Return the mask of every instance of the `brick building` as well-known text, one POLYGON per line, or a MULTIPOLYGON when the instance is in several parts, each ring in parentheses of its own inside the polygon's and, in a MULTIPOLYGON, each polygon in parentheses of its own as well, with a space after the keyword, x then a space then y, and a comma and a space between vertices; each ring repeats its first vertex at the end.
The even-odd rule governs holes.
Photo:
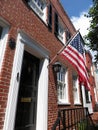
POLYGON ((24 129, 29 130, 50 130, 56 120, 57 116, 58 109, 63 108, 68 108, 83 107, 83 103, 82 94, 81 88, 78 83, 78 76, 77 72, 69 62, 65 61, 61 56, 57 56, 50 65, 49 63, 57 53, 66 43, 69 39, 76 31, 74 27, 59 1, 60 0, 0 0, 0 130, 20 130, 24 129), (58 73, 57 78, 53 70, 53 65, 57 60, 62 64, 61 72, 58 73))
MULTIPOLYGON (((94 71, 92 59, 92 55, 91 55, 90 51, 86 51, 85 55, 86 59, 86 63, 87 69, 89 76, 90 85, 91 87, 90 96, 92 103, 93 111, 96 103, 96 87, 94 75, 94 71)), ((89 103, 89 102, 88 101, 88 103, 89 103)))
POLYGON ((98 68, 94 63, 93 65, 94 75, 96 88, 96 101, 98 104, 98 68))

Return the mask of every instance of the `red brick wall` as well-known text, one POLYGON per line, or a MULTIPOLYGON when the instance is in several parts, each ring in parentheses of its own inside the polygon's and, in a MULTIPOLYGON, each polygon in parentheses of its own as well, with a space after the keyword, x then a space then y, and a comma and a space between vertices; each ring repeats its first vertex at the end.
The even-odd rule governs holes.
POLYGON ((95 84, 94 76, 93 76, 91 71, 92 61, 92 57, 90 53, 91 52, 86 52, 86 62, 87 68, 89 72, 89 78, 91 89, 90 93, 91 91, 92 104, 93 109, 94 111, 95 103, 95 96, 94 92, 95 84))
MULTIPOLYGON (((27 34, 33 39, 43 46, 47 49, 49 50, 50 54, 50 61, 62 47, 62 43, 55 37, 54 32, 54 17, 53 19, 53 25, 52 31, 49 31, 48 28, 39 18, 31 9, 27 7, 25 3, 21 0, 0 0, 0 16, 4 19, 10 24, 9 37, 13 37, 16 39, 17 39, 17 35, 19 30, 22 30, 27 34)), ((8 94, 9 90, 11 75, 13 63, 13 61, 15 50, 11 50, 8 45, 7 45, 3 62, 1 74, 0 72, 0 130, 2 130, 4 122, 5 113, 7 101, 8 94)), ((52 69, 52 67, 50 64, 49 73, 49 92, 48 99, 49 103, 48 110, 48 129, 50 130, 57 116, 57 109, 62 107, 60 106, 58 108, 57 101, 57 93, 55 81, 52 69)), ((66 24, 65 27, 67 26, 72 34, 75 33, 75 30, 68 17, 62 8, 56 0, 54 0, 53 3, 53 11, 59 11, 59 15, 61 15, 61 20, 62 18, 65 24, 66 24), (64 16, 65 14, 65 18, 64 16)), ((58 57, 61 61, 69 67, 69 88, 70 92, 69 95, 71 104, 69 107, 74 107, 73 103, 72 88, 72 84, 71 79, 72 79, 71 75, 73 67, 68 63, 67 62, 65 63, 64 59, 61 59, 61 57, 58 57)), ((63 107, 67 107, 69 106, 62 106, 63 107)), ((54 12, 53 15, 54 16, 54 12)))

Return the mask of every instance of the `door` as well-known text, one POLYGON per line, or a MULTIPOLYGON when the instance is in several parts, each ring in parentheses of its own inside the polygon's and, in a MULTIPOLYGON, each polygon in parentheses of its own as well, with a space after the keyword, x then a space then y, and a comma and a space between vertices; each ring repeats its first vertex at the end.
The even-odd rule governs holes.
POLYGON ((20 81, 18 97, 17 106, 16 116, 15 123, 15 130, 35 130, 36 128, 36 116, 37 110, 36 112, 37 108, 37 96, 38 86, 39 70, 39 61, 40 63, 39 59, 32 55, 26 51, 24 51, 23 63, 22 64, 22 69, 20 81))

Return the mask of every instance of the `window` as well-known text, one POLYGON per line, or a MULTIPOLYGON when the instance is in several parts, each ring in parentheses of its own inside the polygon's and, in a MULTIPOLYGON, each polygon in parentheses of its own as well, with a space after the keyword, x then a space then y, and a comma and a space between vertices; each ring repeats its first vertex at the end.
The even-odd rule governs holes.
POLYGON ((66 41, 68 41, 71 37, 71 35, 68 29, 66 29, 66 41))
POLYGON ((90 103, 90 95, 89 91, 85 88, 85 95, 86 103, 90 103))
POLYGON ((8 23, 4 22, 6 21, 4 20, 0 17, 0 70, 1 68, 2 63, 5 50, 6 42, 7 42, 7 38, 8 34, 7 36, 9 28, 8 23))
POLYGON ((45 22, 46 22, 46 0, 29 0, 28 3, 28 4, 40 18, 45 22))
POLYGON ((80 104, 79 89, 79 85, 78 76, 75 74, 74 73, 72 77, 73 85, 73 92, 74 100, 74 104, 80 104))
POLYGON ((68 81, 68 75, 67 68, 63 67, 62 67, 60 72, 57 73, 57 84, 58 98, 58 102, 59 104, 68 103, 68 83, 67 85, 68 81))
POLYGON ((50 4, 48 7, 48 26, 51 31, 52 28, 52 6, 50 4))
POLYGON ((63 22, 61 20, 58 16, 56 12, 55 15, 55 21, 54 25, 55 23, 54 28, 55 26, 54 31, 55 35, 58 37, 61 42, 65 43, 65 31, 63 26, 63 22))
POLYGON ((65 42, 65 33, 64 28, 60 22, 59 20, 58 33, 59 35, 58 36, 59 40, 63 42, 64 44, 65 42))

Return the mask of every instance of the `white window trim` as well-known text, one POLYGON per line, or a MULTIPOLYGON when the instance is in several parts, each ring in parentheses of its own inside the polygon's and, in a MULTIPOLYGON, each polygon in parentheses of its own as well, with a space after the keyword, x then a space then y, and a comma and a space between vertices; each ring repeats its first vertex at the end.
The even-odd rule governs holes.
POLYGON ((60 23, 60 19, 57 20, 59 20, 58 23, 58 36, 59 40, 63 42, 64 44, 65 42, 65 30, 61 22, 60 23), (62 32, 63 31, 61 35, 60 30, 60 28, 62 28, 62 32))
POLYGON ((67 105, 70 104, 69 99, 68 92, 69 94, 68 89, 68 69, 66 67, 62 67, 66 69, 65 80, 65 92, 64 99, 58 99, 58 104, 61 105, 65 105, 63 104, 67 105))
MULTIPOLYGON (((34 0, 30 0, 28 3, 28 4, 35 12, 47 25, 47 17, 46 13, 47 11, 47 7, 46 9, 47 5, 42 11, 34 0)), ((45 3, 46 3, 46 2, 45 1, 45 3)))
POLYGON ((80 98, 79 83, 79 80, 77 75, 76 74, 77 77, 76 82, 76 86, 74 87, 73 85, 73 96, 76 96, 72 99, 74 99, 74 105, 81 105, 80 98))
MULTIPOLYGON (((39 88, 38 90, 37 113, 36 130, 47 130, 48 128, 48 123, 47 125, 48 119, 48 69, 47 67, 49 63, 49 57, 48 59, 49 52, 40 46, 38 45, 40 44, 34 44, 37 42, 32 41, 27 35, 23 33, 19 33, 17 39, 16 49, 15 54, 13 66, 11 79, 9 92, 8 97, 7 107, 6 110, 4 126, 3 130, 13 130, 14 128, 15 119, 15 115, 17 100, 19 85, 18 81, 16 85, 13 84, 16 82, 17 72, 18 71, 16 67, 18 59, 18 57, 17 53, 19 53, 19 50, 20 48, 24 50, 25 46, 25 45, 30 47, 31 51, 32 50, 32 48, 34 53, 38 52, 37 53, 36 55, 40 58, 43 59, 40 65, 40 70, 41 70, 39 79, 38 88, 39 88)), ((23 54, 22 52, 22 54, 21 57, 23 54)))
MULTIPOLYGON (((93 113, 92 102, 88 103, 86 103, 85 94, 85 86, 82 85, 81 88, 82 86, 82 93, 83 103, 83 107, 87 107, 89 111, 90 114, 93 113)), ((89 94, 90 96, 90 91, 89 94)))
POLYGON ((7 22, 2 18, 0 16, 0 26, 4 28, 3 29, 0 42, 0 71, 1 73, 1 69, 4 55, 7 42, 8 36, 9 26, 8 22, 7 22))

